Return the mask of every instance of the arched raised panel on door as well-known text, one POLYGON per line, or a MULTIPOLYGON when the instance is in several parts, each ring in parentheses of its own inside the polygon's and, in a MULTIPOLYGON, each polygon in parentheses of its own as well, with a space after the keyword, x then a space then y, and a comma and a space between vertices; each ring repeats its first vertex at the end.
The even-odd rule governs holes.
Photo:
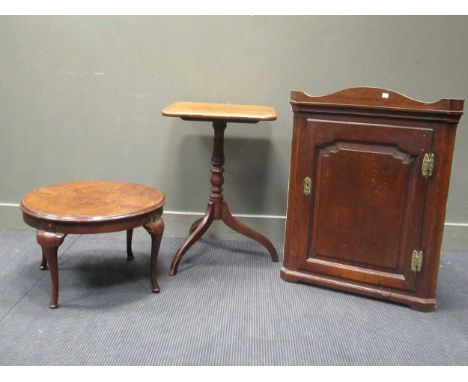
POLYGON ((399 266, 401 247, 401 233, 405 225, 405 210, 409 207, 407 195, 411 188, 411 173, 417 161, 417 157, 401 151, 395 146, 376 144, 365 144, 341 141, 318 149, 316 154, 315 197, 315 205, 321 207, 314 209, 312 218, 313 224, 311 250, 310 256, 327 260, 338 260, 348 263, 357 263, 384 271, 396 272, 399 266), (382 247, 383 242, 389 243, 382 247))

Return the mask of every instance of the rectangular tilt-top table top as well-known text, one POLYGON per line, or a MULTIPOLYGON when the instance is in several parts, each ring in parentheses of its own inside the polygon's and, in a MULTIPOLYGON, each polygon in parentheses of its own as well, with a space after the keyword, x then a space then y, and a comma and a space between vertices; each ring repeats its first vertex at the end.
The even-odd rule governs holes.
POLYGON ((171 104, 162 110, 162 115, 174 117, 179 117, 183 119, 212 121, 217 120, 236 122, 248 122, 253 123, 261 121, 270 121, 278 119, 275 109, 270 106, 246 105, 207 103, 185 102, 176 102, 171 104))

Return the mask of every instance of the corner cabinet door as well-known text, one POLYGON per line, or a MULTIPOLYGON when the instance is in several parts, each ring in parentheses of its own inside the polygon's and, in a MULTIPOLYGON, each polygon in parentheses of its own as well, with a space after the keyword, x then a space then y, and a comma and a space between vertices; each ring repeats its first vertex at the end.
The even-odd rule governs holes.
POLYGON ((413 250, 420 249, 420 244, 427 180, 422 176, 421 169, 424 154, 432 150, 432 129, 307 119, 302 132, 306 137, 302 152, 306 157, 301 162, 299 179, 310 178, 310 193, 303 192, 301 205, 309 212, 302 215, 304 220, 299 228, 308 239, 303 241, 306 246, 298 259, 298 268, 311 272, 366 283, 405 290, 415 290, 416 274, 410 269, 413 250))

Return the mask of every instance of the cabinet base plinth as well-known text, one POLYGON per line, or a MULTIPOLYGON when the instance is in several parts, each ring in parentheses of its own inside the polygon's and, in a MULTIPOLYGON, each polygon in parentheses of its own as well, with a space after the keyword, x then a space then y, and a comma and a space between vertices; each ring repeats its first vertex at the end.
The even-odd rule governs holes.
POLYGON ((433 312, 436 308, 436 302, 435 298, 423 298, 398 290, 369 285, 370 284, 362 284, 323 275, 314 274, 314 273, 292 270, 288 269, 283 266, 280 271, 280 275, 283 280, 289 282, 298 282, 325 287, 342 291, 393 302, 406 305, 415 310, 423 312, 433 312))

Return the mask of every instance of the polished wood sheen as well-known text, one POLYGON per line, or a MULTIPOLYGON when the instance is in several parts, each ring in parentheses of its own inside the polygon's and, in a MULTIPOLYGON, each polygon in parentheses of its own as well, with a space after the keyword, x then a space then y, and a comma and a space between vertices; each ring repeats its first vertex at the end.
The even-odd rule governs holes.
POLYGON ((263 121, 273 120, 277 118, 275 110, 271 107, 267 106, 219 104, 194 103, 185 102, 176 102, 163 109, 162 114, 166 116, 178 117, 189 120, 195 120, 212 121, 214 132, 213 150, 211 162, 212 166, 211 173, 211 193, 204 217, 196 220, 191 226, 188 237, 176 253, 171 264, 170 275, 175 275, 184 254, 207 230, 214 220, 221 220, 233 230, 258 242, 267 249, 273 261, 278 261, 278 255, 272 243, 264 236, 241 222, 232 215, 227 204, 224 200, 223 192, 224 176, 224 134, 228 122, 257 123, 263 121))
POLYGON ((160 244, 164 230, 164 224, 161 217, 165 200, 164 195, 157 189, 137 184, 106 181, 86 181, 59 184, 34 190, 23 198, 20 205, 24 221, 37 229, 37 240, 42 248, 41 270, 50 269, 52 287, 50 308, 58 308, 58 292, 59 286, 57 256, 59 247, 63 242, 67 234, 88 234, 112 232, 127 230, 127 260, 134 259, 131 247, 133 231, 136 227, 143 226, 151 236, 152 240, 151 259, 151 270, 150 274, 153 292, 159 292, 160 288, 157 281, 157 260, 160 244))
POLYGON ((435 292, 455 131, 463 109, 463 101, 446 99, 431 103, 420 102, 389 90, 363 87, 343 90, 328 96, 312 97, 302 92, 292 91, 291 98, 294 120, 285 244, 285 258, 281 274, 282 278, 289 281, 301 281, 407 304, 416 309, 427 311, 435 309, 435 292), (434 175, 426 179, 421 172, 423 158, 426 153, 435 153, 434 175), (419 273, 411 269, 413 250, 423 250, 423 266, 419 273), (307 176, 311 179, 311 192, 307 196, 304 192, 304 180, 307 176))
POLYGON ((136 184, 107 181, 83 181, 66 183, 36 189, 25 196, 21 202, 21 209, 32 216, 55 221, 86 222, 93 222, 115 220, 125 217, 137 216, 161 207, 164 203, 164 196, 159 190, 142 185, 136 184))
POLYGON ((219 120, 229 122, 247 122, 256 123, 260 121, 270 121, 278 119, 275 109, 270 106, 246 105, 229 104, 207 103, 181 102, 175 102, 162 110, 162 116, 179 117, 183 119, 196 120, 203 120, 210 121, 219 120))

